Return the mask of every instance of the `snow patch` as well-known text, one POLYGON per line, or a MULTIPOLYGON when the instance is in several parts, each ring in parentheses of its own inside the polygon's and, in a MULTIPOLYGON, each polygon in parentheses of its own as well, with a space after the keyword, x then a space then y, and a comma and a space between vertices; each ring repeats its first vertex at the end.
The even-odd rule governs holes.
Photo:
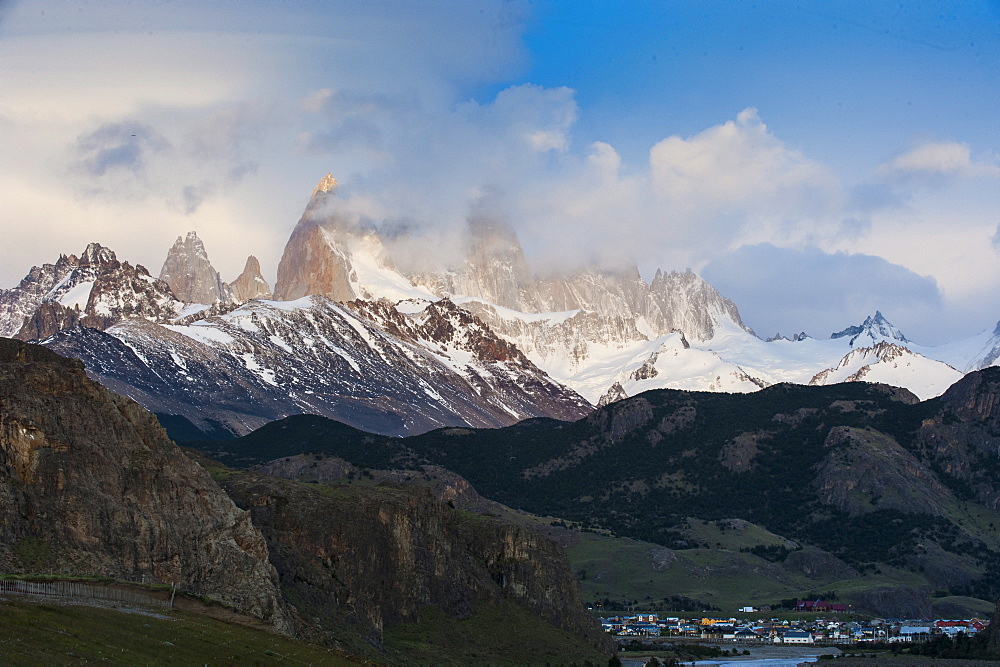
POLYGON ((81 310, 85 309, 89 300, 95 281, 86 281, 78 284, 69 290, 58 299, 58 303, 69 308, 75 308, 81 310))

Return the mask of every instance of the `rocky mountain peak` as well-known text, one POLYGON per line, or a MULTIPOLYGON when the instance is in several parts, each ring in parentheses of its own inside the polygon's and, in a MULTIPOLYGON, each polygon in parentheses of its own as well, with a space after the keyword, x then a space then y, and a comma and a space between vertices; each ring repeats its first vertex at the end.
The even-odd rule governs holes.
POLYGON ((949 388, 940 398, 941 403, 954 415, 963 421, 980 423, 995 428, 1000 424, 1000 367, 991 367, 969 373, 949 388))
POLYGON ((830 339, 836 339, 849 337, 849 343, 853 348, 856 344, 867 346, 884 340, 897 341, 903 343, 911 342, 877 310, 873 316, 868 316, 862 324, 845 328, 844 330, 831 334, 830 339))
POLYGON ((179 300, 186 303, 212 304, 218 301, 229 301, 230 297, 228 288, 210 262, 204 244, 193 230, 184 237, 178 237, 168 253, 160 273, 160 279, 166 282, 179 300))
MULTIPOLYGON (((102 246, 98 243, 89 243, 78 261, 79 265, 98 265, 109 264, 117 261, 115 253, 111 250, 102 246)), ((61 255, 60 260, 66 256, 61 255)))
POLYGON ((743 323, 736 305, 698 275, 688 268, 684 273, 673 271, 669 273, 658 272, 649 289, 651 299, 657 306, 664 320, 659 328, 666 331, 681 330, 690 338, 697 340, 709 340, 714 336, 717 324, 725 318, 741 328, 752 333, 743 323))
POLYGON ((33 267, 16 288, 0 291, 0 336, 16 337, 22 340, 40 340, 62 329, 80 325, 102 330, 123 318, 138 317, 164 322, 175 316, 178 305, 167 284, 151 277, 143 266, 118 261, 113 250, 91 242, 80 256, 61 254, 57 263, 33 267))
POLYGON ((268 284, 262 276, 259 261, 255 256, 250 255, 247 260, 243 272, 229 286, 231 300, 235 303, 241 304, 253 299, 270 299, 272 295, 268 284))
POLYGON ((529 268, 516 233, 510 225, 503 221, 488 216, 475 216, 467 222, 467 253, 463 266, 449 282, 447 289, 450 294, 476 296, 495 304, 525 312, 538 312, 539 306, 534 278, 529 268))
POLYGON ((321 179, 313 192, 311 196, 315 197, 320 194, 335 193, 338 186, 337 180, 333 177, 331 173, 329 173, 321 179))

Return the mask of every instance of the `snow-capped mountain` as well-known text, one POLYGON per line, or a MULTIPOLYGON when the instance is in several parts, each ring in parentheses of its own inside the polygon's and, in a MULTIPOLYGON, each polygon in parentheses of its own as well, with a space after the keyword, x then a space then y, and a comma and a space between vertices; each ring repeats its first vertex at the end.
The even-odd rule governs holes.
POLYGON ((857 347, 845 356, 835 368, 830 368, 817 373, 809 382, 812 386, 857 381, 875 382, 906 387, 922 400, 939 395, 964 375, 945 363, 927 358, 898 344, 881 340, 870 347, 857 347))
MULTIPOLYGON (((736 364, 725 361, 716 352, 709 350, 693 349, 682 333, 673 333, 658 338, 641 347, 629 360, 618 364, 613 383, 597 403, 604 404, 656 388, 665 388, 734 393, 752 392, 767 386, 767 382, 751 375, 736 364)), ((606 386, 607 376, 600 373, 600 384, 606 386)))
POLYGON ((153 278, 143 266, 118 261, 114 251, 92 242, 79 257, 62 255, 56 263, 33 267, 17 287, 0 292, 0 335, 28 340, 45 337, 63 328, 79 325, 102 329, 123 318, 136 317, 157 321, 165 321, 177 316, 182 307, 165 282, 153 278))
POLYGON ((354 220, 339 209, 335 181, 329 174, 316 188, 282 255, 275 292, 277 299, 293 299, 309 294, 322 294, 334 300, 385 299, 394 302, 410 298, 429 302, 447 297, 478 317, 496 334, 517 346, 540 368, 594 402, 604 395, 626 362, 645 350, 651 341, 680 330, 693 341, 710 341, 719 329, 735 329, 754 336, 742 323, 736 306, 692 272, 657 272, 651 283, 645 282, 635 268, 616 271, 585 270, 574 274, 537 276, 530 272, 517 236, 509 226, 489 219, 472 218, 465 233, 463 257, 445 258, 439 271, 405 275, 396 266, 376 227, 354 220))
POLYGON ((396 308, 384 302, 336 304, 324 297, 312 296, 289 302, 253 301, 230 312, 184 325, 164 325, 136 319, 122 321, 103 332, 84 328, 66 329, 41 343, 61 354, 81 358, 93 377, 115 391, 130 396, 152 411, 183 416, 205 430, 222 428, 241 435, 272 420, 299 413, 323 414, 364 430, 396 435, 417 433, 443 426, 493 427, 541 416, 567 420, 582 417, 591 407, 581 397, 552 381, 510 344, 496 337, 476 318, 447 301, 396 308))
POLYGON ((876 311, 875 316, 869 316, 861 325, 849 327, 839 332, 831 334, 830 339, 846 338, 851 347, 861 347, 879 343, 883 341, 893 341, 905 344, 910 342, 901 332, 884 318, 880 311, 876 311))
POLYGON ((534 364, 593 403, 654 388, 677 388, 716 391, 752 391, 776 382, 807 383, 819 373, 845 365, 844 357, 857 347, 872 347, 885 340, 926 357, 918 366, 935 369, 929 378, 897 364, 879 366, 879 372, 867 375, 906 386, 923 395, 943 391, 953 371, 926 350, 919 350, 879 312, 827 339, 813 339, 801 333, 790 340, 762 341, 743 324, 736 306, 693 272, 661 272, 648 284, 634 268, 612 271, 588 269, 565 275, 533 275, 514 231, 504 223, 480 217, 471 218, 461 244, 462 256, 440 259, 438 270, 407 274, 398 269, 388 248, 405 246, 405 234, 385 244, 375 224, 355 220, 342 211, 336 195, 336 181, 329 174, 316 188, 282 255, 276 297, 286 299, 321 293, 335 300, 370 299, 433 301, 446 297, 483 321, 496 334, 519 348, 534 364))
POLYGON ((395 301, 412 298, 435 298, 429 291, 416 287, 395 268, 377 232, 337 211, 335 195, 338 182, 328 173, 315 189, 303 215, 288 241, 278 267, 274 296, 279 300, 292 300, 311 295, 322 295, 339 302, 383 298, 395 301))
POLYGON ((1000 360, 1000 328, 951 346, 927 349, 911 342, 879 312, 824 339, 800 335, 762 340, 743 324, 737 307, 693 272, 659 272, 647 283, 634 267, 610 271, 590 268, 562 275, 532 273, 515 233, 508 225, 482 217, 470 220, 457 257, 442 257, 406 273, 392 257, 413 238, 398 229, 385 241, 377 225, 350 215, 336 197, 337 181, 328 174, 315 189, 282 254, 273 301, 256 259, 250 256, 242 275, 230 285, 221 281, 196 233, 179 238, 167 256, 160 281, 140 267, 118 262, 112 252, 93 243, 81 258, 62 256, 57 263, 34 268, 18 287, 0 292, 0 333, 40 340, 62 352, 83 358, 96 378, 157 411, 184 415, 204 427, 216 421, 235 433, 295 412, 315 412, 383 433, 408 433, 444 425, 496 426, 530 416, 577 417, 590 406, 661 388, 747 393, 780 382, 807 384, 865 380, 906 387, 922 398, 938 395, 963 373, 1000 360))
POLYGON ((960 340, 932 349, 935 354, 956 368, 966 373, 988 367, 1000 365, 1000 322, 992 329, 987 329, 974 336, 960 340))

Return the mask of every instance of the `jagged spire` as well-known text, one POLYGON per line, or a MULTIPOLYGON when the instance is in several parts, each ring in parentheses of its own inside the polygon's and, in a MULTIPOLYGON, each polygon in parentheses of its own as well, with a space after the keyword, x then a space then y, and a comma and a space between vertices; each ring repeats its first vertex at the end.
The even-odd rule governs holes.
POLYGON ((228 286, 222 282, 217 271, 212 267, 203 243, 193 230, 184 237, 179 236, 169 251, 160 272, 160 279, 167 283, 177 298, 186 303, 194 303, 211 304, 217 301, 228 302, 230 299, 228 286))

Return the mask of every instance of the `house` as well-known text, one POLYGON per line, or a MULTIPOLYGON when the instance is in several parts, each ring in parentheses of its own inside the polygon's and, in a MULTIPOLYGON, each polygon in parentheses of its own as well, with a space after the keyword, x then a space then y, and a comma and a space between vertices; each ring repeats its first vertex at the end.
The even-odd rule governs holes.
POLYGON ((781 642, 784 644, 814 644, 814 639, 812 633, 804 631, 793 631, 786 631, 781 638, 781 642))
POLYGON ((642 622, 629 624, 628 629, 637 634, 640 634, 644 636, 660 636, 660 627, 656 623, 642 622))
POLYGON ((842 603, 835 603, 819 600, 813 601, 799 601, 795 607, 795 611, 816 612, 827 612, 844 613, 850 610, 850 605, 842 603))
POLYGON ((908 639, 911 641, 929 638, 933 630, 930 625, 916 625, 912 626, 904 625, 899 628, 898 637, 904 641, 908 639))
POLYGON ((745 628, 738 628, 735 632, 735 641, 743 643, 750 642, 759 642, 763 640, 763 638, 751 629, 743 627, 745 628))
POLYGON ((733 625, 728 623, 714 623, 707 625, 703 625, 701 629, 701 637, 704 639, 717 639, 722 640, 726 639, 733 640, 735 629, 733 625))

